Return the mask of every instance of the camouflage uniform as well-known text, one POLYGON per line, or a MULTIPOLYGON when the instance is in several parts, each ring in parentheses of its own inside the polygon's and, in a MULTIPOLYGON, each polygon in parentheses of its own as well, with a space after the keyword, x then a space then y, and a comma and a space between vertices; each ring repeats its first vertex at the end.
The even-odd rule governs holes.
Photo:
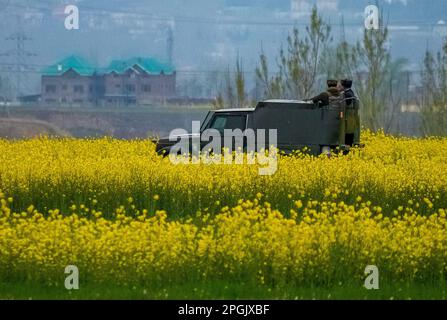
POLYGON ((334 87, 330 87, 327 91, 322 93, 317 96, 313 97, 311 100, 316 104, 318 103, 320 107, 328 106, 333 100, 337 100, 341 98, 341 94, 339 90, 338 89, 334 87))
POLYGON ((347 108, 346 109, 346 135, 353 135, 352 143, 355 144, 360 142, 360 126, 359 107, 359 103, 352 90, 350 88, 344 92, 344 97, 346 101, 347 108))

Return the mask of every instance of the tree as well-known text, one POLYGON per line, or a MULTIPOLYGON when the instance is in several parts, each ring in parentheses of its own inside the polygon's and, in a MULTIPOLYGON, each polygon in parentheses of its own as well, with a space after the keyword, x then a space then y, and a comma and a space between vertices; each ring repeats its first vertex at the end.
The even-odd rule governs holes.
POLYGON ((447 40, 441 51, 434 56, 432 53, 427 50, 424 58, 421 79, 422 77, 422 86, 419 104, 421 112, 422 122, 422 129, 425 135, 435 135, 442 136, 447 135, 447 40))
POLYGON ((235 67, 234 72, 231 71, 229 66, 224 75, 224 79, 223 84, 220 91, 214 101, 213 105, 215 109, 224 108, 244 108, 249 106, 250 104, 246 90, 246 83, 242 60, 238 54, 235 67))
POLYGON ((375 130, 382 128, 389 131, 401 104, 401 94, 404 90, 405 78, 404 68, 407 62, 403 59, 393 60, 387 46, 389 38, 388 28, 384 25, 378 30, 365 30, 362 39, 351 45, 344 39, 336 46, 332 46, 331 28, 318 13, 314 6, 304 37, 296 27, 288 37, 286 51, 281 47, 277 61, 278 71, 275 75, 270 74, 268 59, 261 50, 260 61, 256 71, 256 80, 264 88, 264 98, 284 98, 289 99, 306 98, 315 95, 322 78, 344 79, 349 78, 354 80, 354 85, 361 102, 360 110, 363 126, 375 130))
POLYGON ((261 52, 260 59, 260 63, 256 71, 257 80, 264 85, 265 96, 269 98, 288 98, 293 99, 309 97, 315 92, 317 82, 317 78, 320 73, 320 69, 323 53, 327 48, 332 39, 330 35, 331 31, 330 27, 319 14, 315 6, 312 11, 309 24, 303 37, 296 26, 287 38, 287 46, 286 51, 281 47, 277 61, 279 72, 273 76, 269 74, 267 57, 261 52))
POLYGON ((355 88, 361 103, 361 107, 360 111, 363 125, 373 130, 382 129, 389 131, 401 104, 401 98, 405 83, 404 79, 405 75, 404 69, 406 64, 406 60, 402 59, 393 60, 387 46, 389 33, 387 26, 383 26, 378 30, 367 30, 365 29, 362 40, 353 45, 348 44, 345 40, 341 41, 334 49, 330 48, 325 56, 325 60, 324 64, 328 71, 328 76, 336 79, 347 78, 353 79, 355 88))
POLYGON ((261 50, 260 61, 260 65, 255 71, 256 76, 256 80, 259 85, 263 87, 264 94, 264 98, 277 98, 282 96, 284 91, 283 81, 282 80, 281 73, 278 73, 273 76, 271 76, 269 71, 267 58, 262 49, 261 50))
POLYGON ((236 64, 236 71, 234 77, 235 84, 236 90, 236 107, 238 108, 242 108, 246 106, 247 104, 247 96, 245 86, 245 76, 243 70, 243 66, 242 61, 243 60, 238 57, 236 64))

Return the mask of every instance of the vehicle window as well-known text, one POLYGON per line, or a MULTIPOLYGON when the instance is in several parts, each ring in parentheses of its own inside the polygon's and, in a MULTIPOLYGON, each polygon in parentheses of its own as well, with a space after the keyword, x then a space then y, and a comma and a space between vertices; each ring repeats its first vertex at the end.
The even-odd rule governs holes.
POLYGON ((226 129, 232 129, 230 130, 238 129, 245 130, 246 126, 246 115, 235 116, 223 115, 217 115, 214 119, 214 120, 210 128, 215 129, 223 133, 225 128, 226 129))

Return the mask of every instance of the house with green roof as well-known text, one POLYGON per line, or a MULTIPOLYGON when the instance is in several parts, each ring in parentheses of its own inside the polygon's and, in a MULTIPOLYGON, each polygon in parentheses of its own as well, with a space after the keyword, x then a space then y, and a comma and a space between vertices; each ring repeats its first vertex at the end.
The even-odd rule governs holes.
POLYGON ((125 60, 114 60, 105 68, 96 66, 80 56, 72 55, 42 70, 42 102, 48 104, 81 105, 91 104, 96 105, 108 105, 149 104, 166 101, 167 99, 175 97, 176 73, 173 66, 161 62, 154 58, 138 57, 125 60))
POLYGON ((45 68, 41 72, 41 101, 46 104, 69 105, 74 105, 97 104, 101 96, 101 92, 99 88, 102 81, 102 77, 98 75, 96 67, 80 56, 72 55, 56 63, 45 68))
POLYGON ((149 104, 156 102, 165 102, 167 99, 175 97, 176 75, 175 69, 171 65, 162 63, 154 58, 149 58, 138 57, 125 60, 115 60, 110 63, 108 67, 101 71, 104 77, 104 98, 107 104, 131 104, 135 103, 140 105, 149 104))
POLYGON ((157 60, 153 58, 148 58, 138 57, 127 60, 115 60, 111 62, 109 66, 105 69, 105 73, 109 73, 114 72, 119 73, 123 73, 130 69, 137 69, 148 74, 157 75, 163 74, 167 75, 171 75, 176 72, 171 65, 162 63, 157 60))
POLYGON ((47 67, 42 70, 42 76, 60 76, 64 74, 69 71, 73 71, 81 76, 92 76, 97 72, 97 68, 88 62, 88 61, 81 57, 76 55, 72 55, 62 60, 57 63, 47 67))

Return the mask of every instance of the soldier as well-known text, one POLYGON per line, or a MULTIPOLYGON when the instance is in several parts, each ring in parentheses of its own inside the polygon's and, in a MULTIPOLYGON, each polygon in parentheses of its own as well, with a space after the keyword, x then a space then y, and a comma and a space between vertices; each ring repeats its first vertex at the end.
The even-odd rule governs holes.
POLYGON ((346 104, 349 106, 354 103, 354 99, 355 101, 356 99, 355 95, 352 89, 352 85, 353 81, 348 79, 345 79, 340 81, 341 87, 341 91, 342 89, 344 96, 345 101, 346 99, 346 104))
POLYGON ((351 145, 358 144, 360 140, 360 128, 359 105, 358 100, 355 95, 352 89, 353 80, 345 79, 340 82, 343 91, 343 95, 347 106, 346 113, 346 136, 345 140, 347 145, 351 145))
POLYGON ((327 82, 328 90, 310 99, 313 103, 317 104, 321 107, 328 106, 330 102, 332 99, 341 97, 340 91, 337 87, 339 83, 335 80, 328 80, 327 82))

